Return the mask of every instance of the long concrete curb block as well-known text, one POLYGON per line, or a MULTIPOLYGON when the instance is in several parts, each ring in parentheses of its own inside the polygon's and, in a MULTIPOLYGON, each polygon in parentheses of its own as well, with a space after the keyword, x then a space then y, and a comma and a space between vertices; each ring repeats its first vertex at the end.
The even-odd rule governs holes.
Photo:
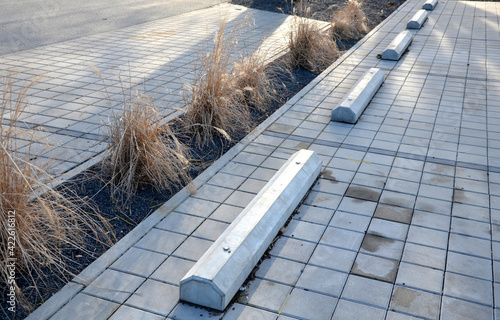
POLYGON ((417 29, 417 30, 421 28, 427 19, 429 14, 430 13, 426 10, 422 9, 416 13, 408 23, 407 25, 407 29, 417 29))
POLYGON ((356 123, 359 117, 363 112, 384 81, 385 75, 383 71, 377 68, 371 68, 353 87, 342 100, 336 108, 332 110, 331 119, 333 121, 352 123, 356 123))
POLYGON ((413 33, 407 30, 404 30, 395 37, 394 39, 384 51, 382 54, 381 59, 386 60, 392 60, 396 61, 399 60, 406 50, 411 43, 414 37, 413 33))
POLYGON ((247 206, 243 211, 183 278, 180 283, 180 299, 189 302, 221 311, 225 309, 285 223, 313 184, 322 169, 322 161, 319 156, 312 151, 302 150, 291 156, 288 160, 247 206))
POLYGON ((427 0, 422 7, 422 9, 429 10, 433 10, 437 4, 438 2, 438 0, 427 0))

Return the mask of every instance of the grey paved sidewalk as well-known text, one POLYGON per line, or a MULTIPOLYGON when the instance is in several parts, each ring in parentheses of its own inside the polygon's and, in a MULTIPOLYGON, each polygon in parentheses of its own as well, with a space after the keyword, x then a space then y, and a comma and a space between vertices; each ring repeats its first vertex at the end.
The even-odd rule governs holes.
POLYGON ((424 1, 410 0, 374 31, 196 180, 199 190, 194 196, 183 191, 178 194, 40 308, 31 318, 40 319, 56 314, 50 319, 260 319, 500 319, 498 298, 500 186, 500 61, 498 51, 500 46, 499 3, 441 0, 424 27, 418 31, 408 53, 398 62, 379 61, 376 57, 405 26, 424 1), (178 302, 179 280, 293 152, 303 148, 314 150, 323 158, 324 172, 281 237, 242 294, 224 313, 215 313, 178 302), (371 67, 381 67, 389 76, 356 125, 331 123, 329 113, 360 76, 371 67))

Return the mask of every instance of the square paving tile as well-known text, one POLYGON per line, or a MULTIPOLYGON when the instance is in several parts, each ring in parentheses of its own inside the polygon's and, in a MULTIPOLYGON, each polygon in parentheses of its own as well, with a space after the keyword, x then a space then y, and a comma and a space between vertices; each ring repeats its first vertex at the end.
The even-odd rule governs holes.
POLYGON ((77 315, 82 319, 107 319, 120 305, 116 303, 87 295, 80 292, 55 314, 51 319, 62 320, 73 319, 77 315))
POLYGON ((341 299, 338 303, 333 316, 332 320, 360 320, 371 319, 375 320, 378 319, 382 320, 385 319, 386 310, 363 304, 356 303, 351 301, 341 299))
POLYGON ((450 227, 450 216, 448 215, 437 214, 425 211, 415 210, 413 216, 412 225, 420 226, 435 229, 437 229, 448 232, 450 227))
POLYGON ((351 230, 359 232, 364 232, 366 231, 371 220, 370 217, 362 215, 354 214, 340 211, 336 211, 334 215, 330 222, 330 226, 340 228, 351 230))
POLYGON ((210 216, 211 219, 217 220, 229 223, 232 223, 236 218, 244 209, 244 207, 235 206, 224 204, 220 205, 210 216))
POLYGON ((133 247, 132 247, 123 254, 117 261, 112 264, 110 268, 120 271, 129 273, 143 277, 148 277, 162 262, 166 260, 168 256, 163 254, 158 253, 133 247))
POLYGON ((448 233, 446 232, 415 226, 411 225, 409 229, 407 240, 407 242, 412 243, 444 249, 447 249, 448 239, 448 233))
POLYGON ((287 297, 291 290, 291 287, 265 280, 258 279, 251 282, 248 287, 248 303, 253 306, 279 312, 284 304, 287 297))
POLYGON ((352 268, 351 273, 354 274, 384 281, 391 283, 395 281, 399 263, 397 261, 388 259, 365 254, 359 253, 356 259, 352 268))
POLYGON ((444 270, 446 258, 446 250, 415 244, 410 243, 406 243, 403 253, 402 261, 408 262, 437 269, 444 270))
POLYGON ((190 197, 175 209, 176 212, 185 213, 205 218, 209 216, 220 204, 220 203, 190 197))
POLYGON ((175 285, 179 285, 180 281, 184 276, 191 268, 195 263, 191 261, 182 259, 175 257, 169 257, 166 261, 161 264, 158 268, 149 278, 156 280, 170 283, 175 285))
POLYGON ((193 234, 193 236, 198 237, 209 240, 214 241, 226 230, 229 225, 228 223, 221 222, 213 220, 208 220, 208 219, 200 225, 193 234))
POLYGON ((448 252, 447 267, 447 271, 458 273, 491 281, 492 279, 492 264, 491 259, 486 259, 452 252, 448 252))
POLYGON ((445 296, 443 296, 442 300, 441 315, 440 319, 445 320, 459 320, 482 319, 493 319, 493 308, 486 306, 474 303, 445 296))
POLYGON ((180 234, 153 228, 137 243, 136 242, 135 247, 152 251, 165 254, 170 254, 188 237, 180 234))
POLYGON ((445 295, 473 302, 491 306, 493 305, 493 301, 492 282, 449 272, 446 272, 445 276, 444 293, 445 295))
POLYGON ((396 280, 396 284, 415 288, 440 294, 442 290, 443 276, 443 271, 416 265, 401 262, 396 280))
POLYGON ((373 216, 377 203, 375 202, 362 200, 349 197, 344 197, 338 209, 340 211, 348 212, 358 214, 369 216, 373 216))
POLYGON ((468 254, 477 256, 485 258, 491 258, 491 241, 486 240, 452 233, 450 236, 449 244, 449 248, 448 250, 460 253, 468 254))
POLYGON ((238 303, 236 303, 229 308, 224 317, 225 320, 238 320, 242 319, 255 320, 274 320, 276 317, 276 313, 274 313, 260 309, 255 308, 250 306, 246 306, 238 303))
POLYGON ((359 248, 363 239, 364 234, 359 232, 351 231, 332 227, 328 227, 321 239, 320 243, 333 246, 351 250, 357 251, 359 248))
POLYGON ((286 229, 283 235, 297 239, 304 240, 314 242, 318 242, 320 239, 326 227, 322 225, 307 222, 303 221, 293 220, 286 226, 286 229))
POLYGON ((142 310, 134 308, 124 305, 122 305, 108 320, 120 320, 124 319, 131 320, 164 320, 164 317, 159 315, 155 314, 142 310))
POLYGON ((391 298, 389 309, 402 312, 418 317, 422 317, 432 319, 437 319, 439 315, 439 311, 441 296, 434 294, 422 291, 399 286, 396 286, 391 298))
POLYGON ((338 206, 342 198, 341 196, 332 194, 314 191, 311 191, 305 200, 305 204, 317 207, 320 207, 328 209, 335 210, 338 206))
POLYGON ((191 260, 196 261, 203 256, 208 249, 213 243, 212 241, 191 237, 190 237, 172 254, 177 257, 191 260))
POLYGON ((293 216, 294 219, 316 223, 324 225, 328 224, 335 211, 335 210, 331 209, 321 208, 302 204, 298 209, 298 213, 293 216))
POLYGON ((367 233, 391 239, 405 241, 408 230, 408 226, 407 224, 386 220, 374 218, 371 222, 369 227, 367 233))
POLYGON ((342 293, 342 298, 380 307, 383 308, 387 308, 388 306, 393 287, 393 285, 383 281, 372 279, 351 274, 348 278, 344 289, 342 293))
POLYGON ((186 214, 176 212, 172 212, 159 223, 157 224, 156 228, 169 231, 190 235, 204 220, 203 218, 186 214))
POLYGON ((290 285, 294 285, 305 267, 305 264, 300 263, 289 260, 273 257, 264 260, 260 265, 256 273, 256 277, 276 282, 279 282, 290 285))
POLYGON ((337 301, 337 299, 332 297, 327 296, 312 292, 310 292, 296 288, 292 292, 283 310, 282 314, 304 319, 317 320, 329 320, 331 317, 337 301))
POLYGON ((466 219, 456 217, 452 217, 451 230, 454 233, 456 233, 490 240, 491 236, 490 224, 482 222, 466 219))
POLYGON ((347 273, 340 272, 328 269, 308 265, 304 270, 297 283, 295 287, 301 288, 306 290, 338 297, 343 289, 347 277, 347 273))
POLYGON ((396 260, 400 260, 402 255, 404 246, 404 242, 374 235, 366 234, 361 245, 360 252, 396 260))
POLYGON ((284 258, 304 263, 308 261, 315 247, 315 244, 308 242, 303 241, 290 238, 283 237, 278 239, 270 253, 273 256, 284 258))
POLYGON ((393 221, 408 224, 411 222, 413 211, 412 209, 383 204, 379 204, 376 209, 374 217, 381 219, 393 221))
POLYGON ((125 303, 126 305, 162 315, 166 316, 170 313, 177 303, 179 299, 179 287, 149 279, 143 283, 125 303))
POLYGON ((168 319, 182 320, 205 319, 210 319, 217 320, 221 319, 224 314, 215 310, 209 309, 192 304, 180 302, 170 314, 168 319))
POLYGON ((360 186, 352 185, 346 190, 345 197, 349 197, 362 200, 368 201, 372 201, 376 202, 379 200, 381 193, 381 189, 368 188, 360 186))
POLYGON ((350 271, 356 256, 356 252, 346 250, 338 248, 322 245, 318 245, 313 254, 309 263, 313 265, 319 266, 336 270, 348 273, 350 271))
POLYGON ((408 208, 412 209, 414 206, 416 197, 412 195, 395 192, 386 190, 385 189, 382 193, 380 200, 380 203, 388 205, 390 205, 408 208))
POLYGON ((89 285, 85 289, 83 292, 100 298, 118 303, 123 303, 146 279, 144 278, 121 272, 110 269, 107 269, 89 285))

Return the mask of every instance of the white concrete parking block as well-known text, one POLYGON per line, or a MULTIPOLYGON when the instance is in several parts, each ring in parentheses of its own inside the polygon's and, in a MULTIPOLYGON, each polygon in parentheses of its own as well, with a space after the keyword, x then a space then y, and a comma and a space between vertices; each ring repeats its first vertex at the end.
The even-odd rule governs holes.
POLYGON ((381 59, 386 60, 392 60, 396 61, 400 59, 407 49, 411 43, 413 39, 414 35, 411 31, 404 30, 395 37, 394 39, 384 51, 382 54, 381 59))
POLYGON ((426 21, 428 17, 429 13, 427 10, 421 9, 416 13, 408 23, 407 25, 407 29, 419 29, 423 26, 426 21))

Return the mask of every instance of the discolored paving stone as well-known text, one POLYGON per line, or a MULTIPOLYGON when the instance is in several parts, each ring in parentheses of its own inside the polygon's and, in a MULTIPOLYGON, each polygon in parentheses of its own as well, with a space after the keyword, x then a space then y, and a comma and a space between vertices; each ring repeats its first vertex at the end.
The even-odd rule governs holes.
POLYGON ((449 272, 445 272, 444 295, 486 305, 493 306, 493 298, 492 285, 491 281, 488 281, 457 274, 449 272))
POLYGON ((367 233, 393 239, 404 241, 406 237, 408 230, 408 225, 406 224, 380 219, 373 218, 370 224, 367 233))
POLYGON ((360 252, 367 253, 378 256, 391 259, 397 260, 401 259, 402 253, 403 255, 404 242, 375 235, 366 234, 361 245, 360 252))
POLYGON ((360 253, 357 256, 352 268, 351 273, 354 274, 384 281, 394 283, 397 274, 398 266, 398 261, 388 259, 360 253))
POLYGON ((381 320, 385 319, 386 310, 363 304, 341 299, 339 301, 334 313, 332 320, 358 320, 371 319, 375 320, 379 319, 381 320))
POLYGON ((447 271, 461 274, 479 278, 486 280, 492 281, 492 275, 491 268, 492 264, 491 259, 487 259, 476 257, 469 255, 461 254, 452 252, 448 252, 447 265, 447 271))
POLYGON ((351 213, 360 214, 368 216, 372 216, 378 203, 375 202, 357 199, 349 197, 344 197, 338 208, 338 210, 351 213))
POLYGON ((402 260, 403 261, 425 266, 437 269, 444 270, 446 258, 446 250, 431 247, 427 246, 410 243, 406 243, 404 248, 402 260))
POLYGON ((396 284, 415 288, 440 294, 442 289, 443 277, 443 271, 416 265, 401 262, 396 280, 396 284))
POLYGON ((396 286, 391 298, 389 309, 402 312, 418 317, 422 317, 432 319, 436 319, 439 314, 439 309, 441 297, 438 295, 419 290, 417 290, 400 286, 396 286))
POLYGON ((193 304, 183 303, 185 302, 180 302, 170 314, 168 319, 183 320, 191 320, 200 318, 201 319, 210 319, 217 320, 221 319, 224 313, 218 311, 197 306, 193 304))
POLYGON ((368 201, 372 201, 377 202, 379 199, 382 191, 381 189, 377 189, 367 188, 359 186, 351 185, 347 190, 344 196, 368 201))
POLYGON ((375 211, 374 217, 387 220, 409 224, 411 221, 413 213, 412 209, 395 206, 383 204, 378 204, 378 205, 375 211))
POLYGON ((350 274, 348 278, 342 293, 342 298, 343 298, 384 308, 388 308, 389 301, 392 293, 393 285, 386 282, 350 274))
POLYGON ((474 303, 445 296, 443 296, 442 300, 441 315, 440 319, 445 320, 459 320, 482 319, 493 319, 493 308, 486 306, 474 303))
POLYGON ((289 315, 294 317, 305 318, 312 320, 329 320, 333 312, 337 299, 332 297, 327 296, 312 292, 310 292, 295 288, 292 292, 282 312, 285 315, 289 315))

